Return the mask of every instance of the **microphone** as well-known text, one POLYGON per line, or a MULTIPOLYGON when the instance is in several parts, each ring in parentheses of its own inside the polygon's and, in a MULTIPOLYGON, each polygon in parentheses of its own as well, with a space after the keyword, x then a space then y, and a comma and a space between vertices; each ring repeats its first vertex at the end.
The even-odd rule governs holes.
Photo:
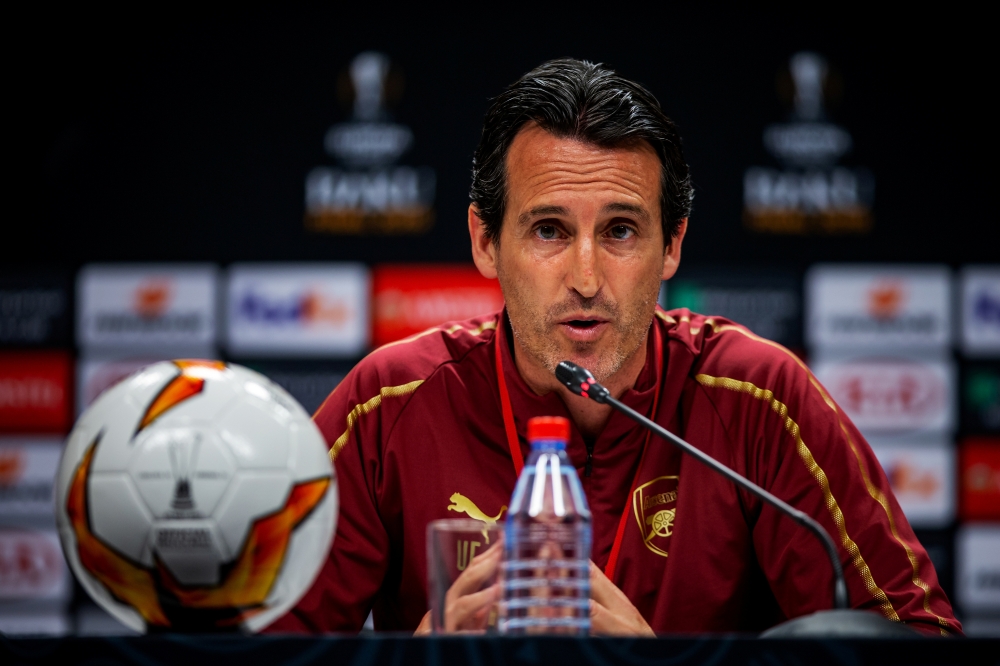
POLYGON ((683 451, 727 478, 763 501, 773 506, 797 523, 812 532, 822 543, 833 567, 834 577, 833 593, 835 609, 845 610, 850 608, 848 593, 836 546, 829 534, 816 520, 785 502, 738 473, 614 398, 607 389, 597 382, 590 371, 569 361, 561 361, 556 369, 556 377, 572 392, 602 404, 608 404, 649 430, 679 447, 683 451))

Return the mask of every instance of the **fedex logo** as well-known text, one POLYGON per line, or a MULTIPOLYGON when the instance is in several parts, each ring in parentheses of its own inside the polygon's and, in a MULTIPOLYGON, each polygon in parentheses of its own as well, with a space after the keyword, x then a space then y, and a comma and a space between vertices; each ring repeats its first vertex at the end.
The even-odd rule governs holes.
POLYGON ((287 298, 270 298, 265 294, 249 291, 240 298, 239 305, 240 315, 251 321, 266 322, 278 325, 301 322, 306 325, 319 325, 325 323, 337 325, 347 322, 351 315, 349 303, 339 299, 329 299, 317 290, 310 290, 302 294, 297 294, 287 298))
POLYGON ((229 271, 228 292, 227 344, 232 354, 251 356, 357 356, 367 349, 369 341, 369 309, 370 291, 368 270, 363 264, 236 264, 229 271))

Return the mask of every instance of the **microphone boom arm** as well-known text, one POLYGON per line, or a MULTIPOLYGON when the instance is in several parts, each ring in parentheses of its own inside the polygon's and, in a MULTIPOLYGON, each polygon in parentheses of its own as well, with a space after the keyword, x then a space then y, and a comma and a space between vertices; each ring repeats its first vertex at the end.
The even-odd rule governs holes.
POLYGON ((674 434, 612 397, 608 391, 595 380, 589 371, 567 361, 562 361, 557 368, 556 374, 560 381, 576 394, 609 405, 676 446, 686 453, 714 470, 763 501, 771 505, 814 534, 824 547, 834 569, 834 608, 839 609, 850 609, 848 593, 836 545, 826 530, 813 518, 792 506, 674 434))

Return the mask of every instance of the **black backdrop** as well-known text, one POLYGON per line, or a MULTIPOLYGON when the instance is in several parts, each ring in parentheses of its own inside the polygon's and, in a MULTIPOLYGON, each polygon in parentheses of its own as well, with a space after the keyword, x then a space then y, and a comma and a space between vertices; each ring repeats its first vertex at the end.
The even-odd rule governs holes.
POLYGON ((154 260, 269 260, 462 261, 470 259, 465 223, 470 161, 489 96, 544 59, 567 55, 605 62, 649 87, 680 126, 698 191, 685 253, 685 262, 774 263, 800 267, 818 260, 941 261, 954 264, 996 260, 1000 254, 989 232, 997 217, 987 203, 994 171, 990 60, 985 47, 985 19, 956 9, 950 14, 879 16, 870 8, 829 4, 817 15, 766 10, 647 11, 630 5, 576 6, 546 14, 524 8, 438 11, 365 3, 366 9, 270 7, 130 13, 120 10, 38 9, 7 24, 13 48, 8 49, 13 175, 7 180, 10 205, 0 255, 4 263, 77 265, 89 261, 154 260), (437 170, 436 225, 420 237, 347 237, 310 234, 303 229, 304 178, 311 168, 331 162, 323 149, 324 132, 348 115, 337 94, 337 79, 355 54, 368 48, 385 52, 404 73, 405 90, 395 114, 417 137, 407 161, 437 170), (747 166, 766 162, 761 130, 789 113, 776 92, 775 79, 791 54, 805 48, 824 54, 843 82, 843 98, 830 112, 854 137, 853 163, 870 167, 876 183, 873 231, 867 235, 784 237, 752 233, 741 225, 742 177, 747 166))

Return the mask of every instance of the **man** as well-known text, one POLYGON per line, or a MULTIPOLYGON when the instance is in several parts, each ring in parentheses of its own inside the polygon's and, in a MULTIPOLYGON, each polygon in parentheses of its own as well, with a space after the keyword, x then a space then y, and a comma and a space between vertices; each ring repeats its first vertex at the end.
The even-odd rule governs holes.
MULTIPOLYGON (((677 271, 693 193, 676 130, 650 92, 604 68, 576 60, 556 60, 525 75, 492 103, 476 155, 468 222, 474 261, 484 276, 499 279, 506 303, 505 311, 443 326, 377 349, 354 369, 314 417, 330 444, 340 483, 341 511, 332 553, 312 590, 274 630, 358 630, 372 607, 377 630, 427 630, 425 527, 433 519, 454 518, 453 495, 478 516, 496 516, 509 501, 516 479, 514 459, 527 454, 526 423, 534 415, 566 415, 574 426, 567 452, 579 471, 593 516, 592 616, 594 633, 753 631, 832 605, 831 570, 821 544, 804 529, 620 415, 565 390, 552 373, 564 358, 588 368, 615 396, 820 521, 838 543, 853 605, 934 632, 961 632, 928 558, 907 523, 868 444, 800 361, 784 349, 731 322, 682 310, 665 312, 655 306, 659 285, 677 271)), ((461 597, 466 617, 495 602, 495 592, 461 597)), ((474 562, 481 578, 496 568, 496 548, 474 562)))

